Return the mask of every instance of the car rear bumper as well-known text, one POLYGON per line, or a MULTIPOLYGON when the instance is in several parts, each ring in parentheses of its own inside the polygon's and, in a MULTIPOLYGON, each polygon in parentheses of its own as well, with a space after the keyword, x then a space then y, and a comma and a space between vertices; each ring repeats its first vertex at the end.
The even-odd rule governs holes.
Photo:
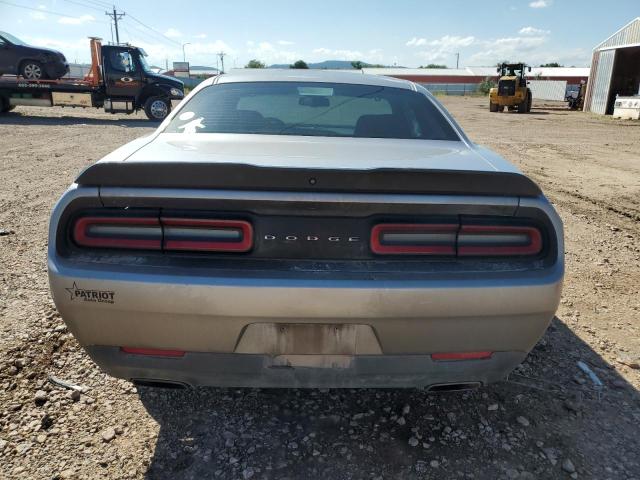
POLYGON ((342 368, 284 367, 274 362, 273 357, 267 355, 188 352, 180 358, 167 358, 123 353, 118 347, 91 346, 86 349, 93 360, 109 374, 117 377, 152 383, 175 383, 191 386, 247 387, 274 388, 389 388, 422 387, 455 390, 474 387, 501 380, 525 358, 526 354, 522 352, 504 352, 494 353, 491 358, 479 360, 433 361, 429 355, 372 355, 354 356, 342 368))
POLYGON ((543 334, 554 314, 560 298, 562 271, 558 269, 525 279, 512 278, 405 281, 307 280, 262 278, 186 277, 162 275, 126 274, 104 270, 86 271, 49 259, 50 282, 55 302, 70 330, 104 370, 113 375, 125 378, 172 380, 195 385, 262 386, 422 386, 454 382, 487 382, 500 379, 520 362, 543 334), (296 365, 283 374, 278 354, 314 355, 316 365, 326 355, 337 352, 325 350, 326 337, 309 347, 289 346, 287 351, 278 351, 278 346, 292 342, 253 335, 250 340, 247 333, 265 325, 352 325, 373 332, 368 340, 340 347, 344 362, 340 368, 312 368, 296 365), (440 352, 479 352, 494 352, 491 360, 433 363, 428 355, 440 352), (119 347, 173 349, 189 352, 180 360, 120 354, 119 347), (379 355, 359 355, 360 351, 379 355))

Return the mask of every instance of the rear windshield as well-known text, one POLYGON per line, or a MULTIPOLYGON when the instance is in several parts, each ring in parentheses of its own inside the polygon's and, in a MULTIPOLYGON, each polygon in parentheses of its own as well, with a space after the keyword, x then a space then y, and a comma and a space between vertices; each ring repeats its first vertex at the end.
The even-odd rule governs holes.
POLYGON ((449 140, 461 140, 446 119, 426 96, 420 93, 404 89, 365 85, 321 83, 275 82, 250 82, 213 85, 198 92, 169 124, 165 131, 172 133, 230 133, 337 137, 449 140))

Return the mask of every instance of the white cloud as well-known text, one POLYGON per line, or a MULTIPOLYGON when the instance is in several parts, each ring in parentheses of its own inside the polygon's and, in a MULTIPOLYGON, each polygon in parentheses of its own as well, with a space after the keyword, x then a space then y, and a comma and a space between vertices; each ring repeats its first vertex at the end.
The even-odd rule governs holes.
POLYGON ((199 39, 203 39, 207 38, 207 34, 203 33, 197 35, 194 35, 193 39, 194 38, 199 39))
POLYGON ((294 45, 294 42, 290 41, 283 40, 279 40, 277 41, 278 45, 287 46, 294 45))
POLYGON ((271 43, 265 41, 261 42, 247 41, 248 52, 250 56, 268 64, 281 63, 291 63, 303 57, 302 55, 294 51, 278 48, 271 43))
POLYGON ((421 38, 413 37, 413 38, 409 40, 406 44, 406 46, 421 46, 426 44, 427 42, 427 40, 423 38, 421 38))
POLYGON ((347 50, 337 49, 337 50, 325 48, 317 48, 313 50, 313 53, 318 54, 324 56, 326 60, 332 59, 343 60, 361 60, 364 56, 362 52, 353 50, 347 50))
POLYGON ((530 7, 535 9, 548 7, 553 3, 552 0, 535 0, 529 3, 530 7))
POLYGON ((164 35, 170 38, 178 38, 182 36, 182 33, 178 30, 174 28, 170 28, 165 31, 164 35))
POLYGON ((46 6, 44 5, 38 5, 37 8, 43 11, 39 12, 38 11, 30 12, 29 14, 30 18, 34 20, 42 21, 47 19, 47 17, 44 12, 46 10, 46 6))
POLYGON ((547 30, 539 29, 531 26, 527 26, 520 29, 518 33, 522 35, 549 35, 551 31, 547 30))
POLYGON ((519 37, 506 37, 482 42, 484 49, 471 55, 468 62, 473 65, 493 65, 502 60, 519 61, 525 60, 529 62, 535 62, 533 54, 539 51, 546 43, 548 38, 545 36, 523 36, 519 37))
POLYGON ((473 36, 455 36, 447 35, 437 39, 430 41, 424 38, 420 38, 414 37, 406 43, 407 46, 414 47, 426 47, 415 54, 426 61, 444 60, 463 48, 468 47, 477 43, 477 39, 473 36))
POLYGON ((83 24, 95 21, 95 17, 91 15, 82 15, 78 17, 62 17, 58 19, 58 23, 66 25, 83 25, 83 24))

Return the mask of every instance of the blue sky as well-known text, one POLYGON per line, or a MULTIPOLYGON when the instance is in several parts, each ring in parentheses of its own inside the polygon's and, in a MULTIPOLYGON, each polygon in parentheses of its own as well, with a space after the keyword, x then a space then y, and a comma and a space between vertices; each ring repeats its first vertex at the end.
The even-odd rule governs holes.
MULTIPOLYGON (((225 67, 242 66, 253 57, 268 63, 290 63, 298 59, 313 62, 332 59, 345 60, 359 59, 367 62, 414 67, 430 63, 438 63, 455 66, 455 54, 459 52, 461 66, 492 65, 503 59, 526 61, 534 65, 555 61, 566 65, 588 66, 594 46, 640 14, 640 0, 593 1, 543 0, 495 0, 488 2, 449 0, 368 1, 328 0, 314 3, 313 7, 301 0, 241 1, 187 1, 165 0, 144 1, 116 0, 117 8, 128 13, 120 23, 121 40, 144 47, 151 63, 161 65, 182 60, 182 44, 186 43, 187 60, 194 64, 215 66, 217 51, 226 51, 225 67)), ((91 35, 111 39, 110 23, 102 7, 111 3, 105 0, 0 0, 0 30, 8 31, 30 43, 60 49, 72 61, 87 62, 89 57, 86 37, 91 35)))

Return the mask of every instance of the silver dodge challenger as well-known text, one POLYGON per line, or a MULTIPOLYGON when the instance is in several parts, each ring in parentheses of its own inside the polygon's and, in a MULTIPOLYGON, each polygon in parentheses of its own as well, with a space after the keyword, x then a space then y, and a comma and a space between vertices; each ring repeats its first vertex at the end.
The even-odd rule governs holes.
POLYGON ((420 387, 435 391, 468 389, 503 379, 531 350, 552 320, 559 302, 564 271, 562 223, 537 185, 500 156, 471 142, 439 102, 422 86, 406 81, 352 72, 242 70, 207 80, 197 87, 151 135, 128 143, 81 172, 52 212, 48 248, 48 271, 53 298, 69 329, 98 365, 114 376, 154 386, 349 387, 420 387))

